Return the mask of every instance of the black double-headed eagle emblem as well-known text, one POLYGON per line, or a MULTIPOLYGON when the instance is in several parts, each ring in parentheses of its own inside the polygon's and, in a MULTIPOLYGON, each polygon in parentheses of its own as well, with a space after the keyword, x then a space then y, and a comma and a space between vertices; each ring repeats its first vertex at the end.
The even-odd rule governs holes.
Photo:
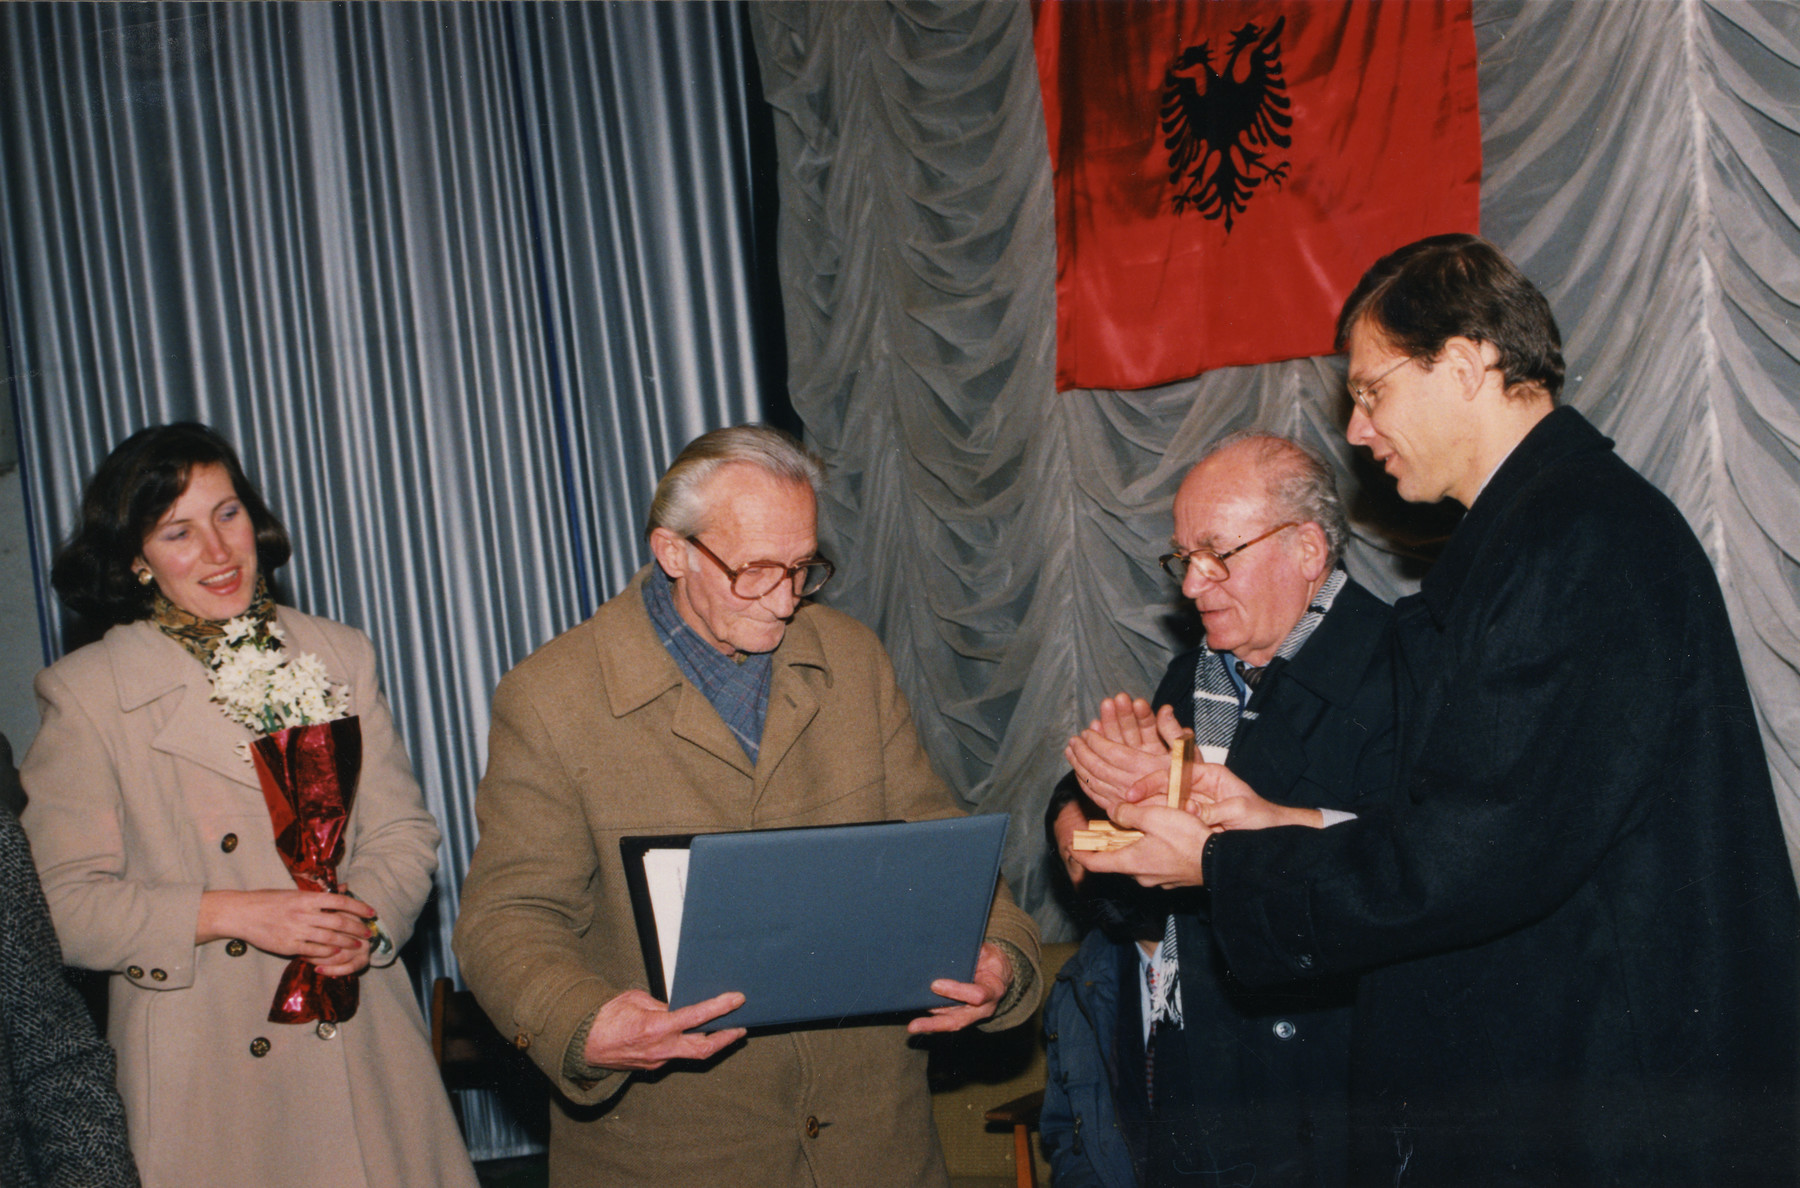
POLYGON ((1282 16, 1265 31, 1255 23, 1246 23, 1232 34, 1229 51, 1222 68, 1215 70, 1210 39, 1184 49, 1165 73, 1160 120, 1170 158, 1170 180, 1177 189, 1172 203, 1177 214, 1191 207, 1210 220, 1223 219, 1227 234, 1257 188, 1271 180, 1278 187, 1289 171, 1288 161, 1270 162, 1268 156, 1291 145, 1292 116, 1281 65, 1279 39, 1286 21, 1282 16))

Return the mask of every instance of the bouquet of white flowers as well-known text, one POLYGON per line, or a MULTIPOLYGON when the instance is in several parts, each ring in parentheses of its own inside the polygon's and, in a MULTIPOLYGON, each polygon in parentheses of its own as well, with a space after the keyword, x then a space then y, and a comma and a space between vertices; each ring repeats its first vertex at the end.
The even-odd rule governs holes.
POLYGON ((227 717, 263 735, 290 727, 338 720, 348 716, 348 686, 332 683, 320 659, 309 652, 291 658, 285 647, 285 635, 278 623, 270 622, 265 633, 259 633, 252 618, 242 617, 226 622, 223 641, 213 654, 212 699, 223 707, 227 717))
MULTIPOLYGON (((355 797, 361 762, 360 723, 349 711, 349 687, 331 682, 322 662, 311 653, 289 656, 280 626, 271 620, 264 631, 248 616, 230 620, 212 656, 213 699, 228 716, 259 735, 241 748, 255 767, 272 823, 276 848, 299 889, 347 894, 336 878, 348 819, 355 797)), ((310 962, 295 956, 282 973, 268 1017, 270 1022, 342 1022, 356 1014, 360 986, 354 976, 325 976, 310 962)))

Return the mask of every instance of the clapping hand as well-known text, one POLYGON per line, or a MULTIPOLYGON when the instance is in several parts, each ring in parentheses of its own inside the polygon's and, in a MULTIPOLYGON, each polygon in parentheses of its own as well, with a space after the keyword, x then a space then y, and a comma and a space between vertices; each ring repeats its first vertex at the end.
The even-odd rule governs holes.
POLYGON ((1099 716, 1079 735, 1069 740, 1064 753, 1084 792, 1116 821, 1115 805, 1134 802, 1166 792, 1171 746, 1175 739, 1192 734, 1180 726, 1168 706, 1153 714, 1149 703, 1122 693, 1101 701, 1099 716))
POLYGON ((1201 857, 1205 841, 1215 830, 1203 823, 1194 813, 1155 802, 1138 803, 1122 802, 1112 812, 1112 819, 1122 827, 1143 832, 1143 838, 1111 851, 1076 851, 1073 858, 1091 873, 1120 873, 1145 886, 1167 888, 1202 885, 1201 857))

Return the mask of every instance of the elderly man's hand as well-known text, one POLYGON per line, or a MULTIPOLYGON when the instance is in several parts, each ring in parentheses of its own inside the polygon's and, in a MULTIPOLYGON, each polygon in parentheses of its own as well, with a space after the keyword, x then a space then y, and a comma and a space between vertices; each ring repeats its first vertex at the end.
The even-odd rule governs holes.
POLYGON ((743 1005, 744 995, 731 991, 675 1011, 643 990, 633 988, 614 997, 601 1008, 586 1039, 582 1055, 588 1064, 606 1069, 647 1071, 657 1069, 671 1059, 705 1060, 745 1035, 744 1028, 726 1029, 709 1034, 689 1033, 696 1027, 743 1005))
POLYGON ((1084 733, 1071 739, 1064 753, 1084 792, 1111 817, 1114 805, 1131 803, 1166 792, 1171 745, 1179 737, 1191 737, 1191 732, 1179 726, 1171 709, 1166 706, 1153 714, 1148 702, 1120 693, 1101 702, 1100 715, 1084 733))
POLYGON ((1099 717, 1090 725, 1090 729, 1097 729, 1107 738, 1150 754, 1167 750, 1167 739, 1159 737, 1157 715, 1147 700, 1120 693, 1102 700, 1099 709, 1099 717))
POLYGON ((935 1007, 927 1014, 911 1020, 908 1025, 908 1033, 919 1034, 957 1031, 991 1017, 1011 985, 1014 974, 1007 956, 991 942, 981 946, 972 984, 940 978, 931 984, 931 992, 956 1000, 957 1004, 935 1007))
POLYGON ((1144 832, 1144 838, 1112 851, 1076 851, 1073 858, 1092 873, 1121 873, 1146 886, 1165 888, 1203 885, 1201 858, 1204 844, 1214 831, 1191 812, 1154 803, 1122 803, 1112 812, 1112 819, 1123 827, 1144 832))

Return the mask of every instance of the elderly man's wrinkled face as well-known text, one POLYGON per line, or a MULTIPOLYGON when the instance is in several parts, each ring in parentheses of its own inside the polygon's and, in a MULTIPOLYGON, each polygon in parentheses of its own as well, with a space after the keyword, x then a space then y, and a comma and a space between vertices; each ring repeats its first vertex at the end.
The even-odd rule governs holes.
MULTIPOLYGON (((1315 583, 1327 570, 1323 532, 1316 524, 1304 523, 1278 532, 1228 558, 1229 577, 1216 582, 1202 575, 1198 565, 1189 565, 1181 590, 1201 614, 1208 646, 1258 667, 1267 663, 1307 606, 1315 583)), ((1258 447, 1249 442, 1223 450, 1197 465, 1185 479, 1175 499, 1173 544, 1182 553, 1205 549, 1222 555, 1268 532, 1285 518, 1275 514, 1257 461, 1258 447)))
MULTIPOLYGON (((754 465, 735 462, 721 468, 708 479, 701 493, 709 512, 705 526, 696 536, 726 565, 734 569, 755 561, 792 565, 813 557, 816 551, 816 500, 810 485, 785 481, 754 465)), ((685 622, 722 653, 763 653, 775 650, 801 600, 788 580, 761 597, 747 600, 734 593, 725 569, 688 542, 681 542, 673 564, 663 557, 663 564, 674 584, 674 603, 685 622)))

